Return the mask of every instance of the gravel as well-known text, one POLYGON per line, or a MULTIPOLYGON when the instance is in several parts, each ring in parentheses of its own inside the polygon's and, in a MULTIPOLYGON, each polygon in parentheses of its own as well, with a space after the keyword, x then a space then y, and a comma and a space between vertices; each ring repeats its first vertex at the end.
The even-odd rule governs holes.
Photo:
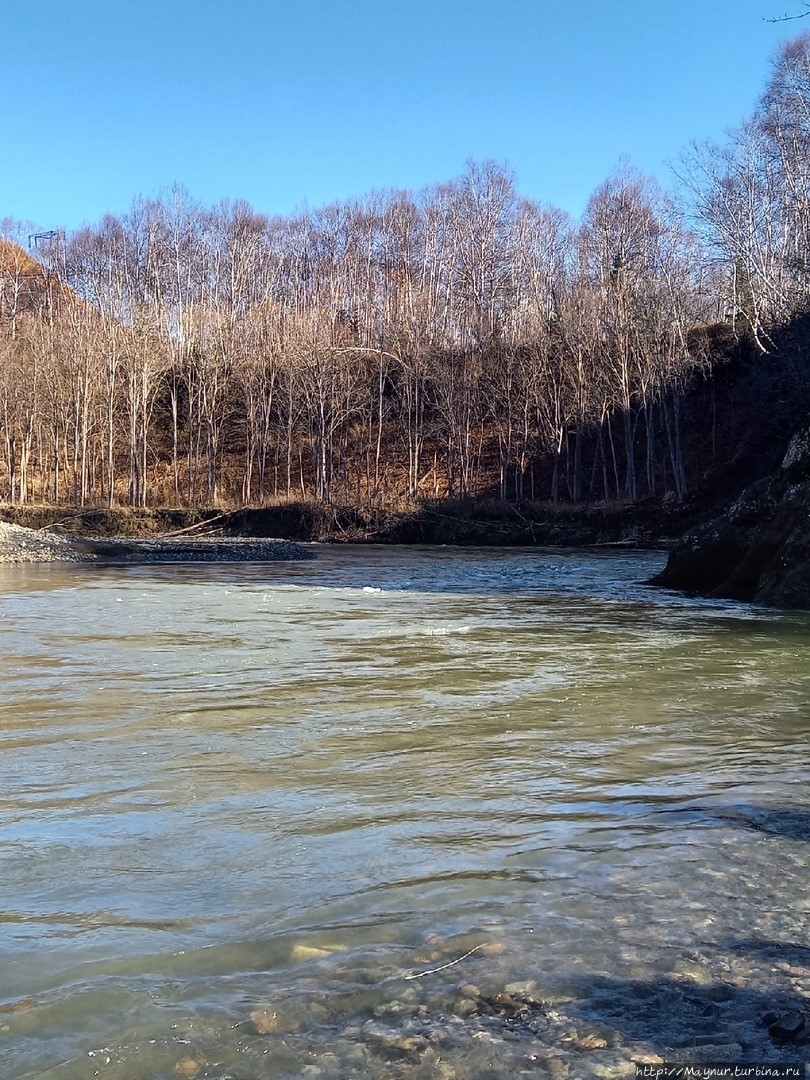
POLYGON ((267 561, 283 561, 315 558, 313 551, 289 540, 273 539, 205 539, 97 540, 81 537, 57 535, 0 521, 0 563, 68 562, 99 563, 224 562, 267 561))
POLYGON ((65 562, 88 562, 95 561, 94 556, 80 550, 68 539, 58 536, 0 521, 0 563, 65 562))

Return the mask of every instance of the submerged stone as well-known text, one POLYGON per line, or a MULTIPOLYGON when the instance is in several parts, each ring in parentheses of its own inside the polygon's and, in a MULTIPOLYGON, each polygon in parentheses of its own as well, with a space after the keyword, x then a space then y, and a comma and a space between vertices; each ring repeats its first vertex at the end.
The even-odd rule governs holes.
POLYGON ((301 944, 297 944, 292 947, 290 955, 290 959, 294 961, 301 962, 316 959, 326 958, 342 950, 342 946, 310 946, 301 944))
POLYGON ((250 1019, 257 1034, 286 1033, 292 1033, 298 1030, 300 1025, 296 1017, 289 1013, 282 1011, 267 1009, 257 1009, 250 1013, 250 1019))
POLYGON ((768 1026, 769 1033, 775 1040, 793 1040, 802 1033, 805 1027, 806 1020, 803 1014, 795 1010, 790 1010, 768 1026))
POLYGON ((175 1066, 175 1073, 186 1080, 195 1080, 199 1073, 202 1066, 201 1062, 189 1057, 186 1057, 177 1062, 175 1066))
POLYGON ((742 1059, 743 1049, 739 1043, 707 1043, 700 1046, 673 1050, 667 1054, 668 1060, 679 1063, 721 1063, 738 1062, 742 1059))

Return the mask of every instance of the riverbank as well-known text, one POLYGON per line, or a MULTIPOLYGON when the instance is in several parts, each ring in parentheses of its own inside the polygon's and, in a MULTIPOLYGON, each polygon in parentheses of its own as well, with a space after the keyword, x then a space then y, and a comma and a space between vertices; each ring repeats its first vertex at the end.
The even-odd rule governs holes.
POLYGON ((290 541, 276 538, 258 540, 242 539, 220 540, 205 538, 168 538, 120 540, 100 540, 84 536, 57 534, 0 521, 0 563, 68 562, 83 563, 133 563, 283 561, 313 558, 312 552, 290 541))
POLYGON ((720 515, 689 530, 683 538, 671 548, 666 568, 652 580, 654 584, 715 597, 761 603, 776 607, 809 609, 810 600, 810 424, 806 423, 794 434, 780 467, 772 474, 753 483, 720 515))
POLYGON ((84 562, 93 561, 92 556, 82 551, 71 539, 5 522, 0 522, 0 563, 35 562, 84 562))
POLYGON ((261 539, 272 538, 303 542, 341 543, 440 544, 487 546, 548 546, 581 547, 609 545, 644 548, 668 547, 688 529, 709 517, 715 509, 700 498, 681 503, 669 500, 577 506, 530 503, 515 506, 492 499, 428 500, 397 506, 364 507, 297 502, 233 510, 170 508, 130 509, 71 508, 48 506, 1 506, 0 519, 36 529, 67 530, 72 534, 90 538, 149 539, 174 535, 261 539))

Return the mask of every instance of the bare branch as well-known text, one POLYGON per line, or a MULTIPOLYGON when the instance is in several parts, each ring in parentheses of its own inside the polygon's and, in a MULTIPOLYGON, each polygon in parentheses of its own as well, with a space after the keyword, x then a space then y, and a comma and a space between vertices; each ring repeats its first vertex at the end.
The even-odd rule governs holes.
POLYGON ((810 15, 810 3, 808 0, 804 0, 804 4, 807 9, 806 11, 791 15, 787 13, 781 16, 771 17, 770 18, 764 17, 764 21, 774 24, 784 22, 802 19, 810 15))

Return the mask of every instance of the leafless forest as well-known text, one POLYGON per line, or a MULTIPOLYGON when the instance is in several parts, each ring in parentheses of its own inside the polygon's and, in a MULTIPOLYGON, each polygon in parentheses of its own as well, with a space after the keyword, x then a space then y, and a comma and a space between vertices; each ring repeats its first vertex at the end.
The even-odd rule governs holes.
POLYGON ((687 495, 691 481, 685 462, 682 405, 685 389, 710 368, 716 331, 750 339, 767 365, 774 329, 807 310, 810 237, 810 34, 785 45, 752 117, 720 145, 693 146, 680 160, 677 200, 627 165, 595 190, 581 220, 520 197, 507 167, 471 161, 462 176, 417 194, 393 190, 285 218, 267 218, 239 200, 205 208, 180 187, 70 235, 57 232, 28 244, 30 227, 6 220, 0 250, 0 489, 6 501, 86 505, 256 505, 290 497, 367 504, 429 496, 489 494, 505 500, 606 501, 687 495))

